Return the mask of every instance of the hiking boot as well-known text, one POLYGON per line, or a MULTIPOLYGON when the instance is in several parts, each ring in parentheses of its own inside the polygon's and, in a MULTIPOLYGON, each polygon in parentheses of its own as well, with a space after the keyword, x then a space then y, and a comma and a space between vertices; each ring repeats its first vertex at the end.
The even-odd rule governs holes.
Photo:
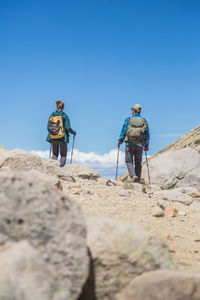
POLYGON ((128 177, 126 182, 128 183, 132 183, 133 182, 133 178, 129 176, 128 177))
POLYGON ((139 179, 138 176, 133 176, 132 181, 132 182, 137 183, 139 183, 139 179))

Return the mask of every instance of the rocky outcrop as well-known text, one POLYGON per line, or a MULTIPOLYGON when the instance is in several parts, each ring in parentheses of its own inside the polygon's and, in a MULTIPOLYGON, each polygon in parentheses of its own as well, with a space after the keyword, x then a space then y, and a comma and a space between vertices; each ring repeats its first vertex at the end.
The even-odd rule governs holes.
POLYGON ((117 300, 200 300, 200 275, 196 274, 165 270, 159 270, 146 273, 140 276, 133 280, 127 288, 118 296, 117 300))
MULTIPOLYGON (((81 209, 76 203, 60 192, 52 189, 42 181, 27 172, 5 171, 1 171, 0 178, 0 262, 3 247, 7 247, 7 244, 25 241, 30 245, 30 253, 37 251, 37 256, 40 256, 38 264, 45 265, 44 272, 50 273, 49 278, 50 282, 52 273, 54 297, 48 299, 70 300, 77 299, 80 294, 88 276, 89 259, 87 251, 86 238, 86 227, 83 215, 81 209)), ((10 295, 15 295, 13 289, 15 285, 9 285, 9 282, 5 283, 6 278, 2 286, 10 286, 10 295)), ((29 299, 45 299, 47 298, 39 297, 35 290, 35 297, 29 299)), ((48 293, 48 279, 46 282, 45 293, 48 293)), ((40 273, 37 277, 37 267, 35 270, 36 282, 40 276, 40 273)), ((12 300, 24 299, 16 296, 12 300)), ((34 272, 29 278, 35 278, 34 272)), ((32 286, 36 288, 36 284, 34 281, 32 286)), ((21 271, 19 269, 19 276, 21 271)), ((41 280, 43 275, 41 273, 41 280)))
MULTIPOLYGON (((158 185, 163 189, 171 189, 175 187, 188 186, 192 186, 200 188, 200 153, 192 148, 183 148, 185 149, 167 151, 160 154, 150 159, 149 160, 149 167, 151 178, 151 183, 158 185)), ((146 166, 143 166, 143 175, 147 183, 148 181, 146 170, 146 166)))
POLYGON ((39 156, 23 150, 14 149, 16 150, 6 151, 0 150, 0 168, 1 170, 10 169, 22 171, 32 171, 34 170, 40 172, 40 175, 38 172, 38 177, 45 180, 46 183, 47 181, 52 182, 53 180, 52 176, 54 176, 54 181, 57 179, 70 182, 75 182, 74 176, 72 174, 68 169, 66 165, 63 169, 59 167, 59 162, 54 160, 50 160, 42 161, 39 156), (49 174, 51 177, 47 178, 49 174), (46 180, 45 178, 46 175, 46 180))
POLYGON ((43 166, 42 161, 38 155, 35 155, 30 153, 23 150, 22 150, 14 149, 16 150, 6 151, 0 151, 0 168, 8 168, 22 171, 22 170, 26 171, 34 169, 38 171, 43 171, 43 166))
POLYGON ((167 190, 159 191, 154 193, 154 196, 158 196, 164 200, 166 200, 172 202, 179 202, 185 205, 189 205, 192 204, 193 200, 193 198, 191 196, 181 192, 180 189, 175 189, 171 190, 167 190))
POLYGON ((60 169, 59 162, 55 160, 45 160, 47 161, 43 161, 44 171, 46 173, 55 176, 60 179, 65 181, 74 182, 75 182, 75 179, 71 172, 69 170, 68 166, 65 166, 61 168, 60 169))
POLYGON ((101 177, 101 175, 96 171, 87 167, 82 165, 72 164, 70 165, 68 165, 67 168, 73 175, 74 176, 84 179, 94 180, 97 181, 99 177, 100 179, 101 177))
POLYGON ((198 126, 192 130, 184 135, 174 142, 162 150, 161 149, 160 153, 171 150, 176 150, 186 148, 192 148, 198 150, 196 151, 200 151, 200 126, 198 126))
POLYGON ((156 237, 150 235, 138 226, 123 221, 110 218, 95 216, 87 216, 88 232, 88 242, 94 261, 94 268, 96 280, 96 294, 97 298, 102 300, 107 299, 112 300, 116 299, 116 294, 120 292, 133 278, 147 271, 163 268, 174 268, 175 266, 170 255, 166 244, 156 237))

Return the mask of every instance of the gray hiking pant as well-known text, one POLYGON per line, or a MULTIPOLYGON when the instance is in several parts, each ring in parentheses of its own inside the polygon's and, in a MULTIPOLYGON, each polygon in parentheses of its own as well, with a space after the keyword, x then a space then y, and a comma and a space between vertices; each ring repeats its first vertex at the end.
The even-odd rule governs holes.
POLYGON ((125 146, 125 160, 128 170, 130 177, 136 176, 140 179, 141 178, 142 164, 143 147, 142 147, 135 145, 125 146))
POLYGON ((66 165, 67 149, 67 142, 54 140, 51 140, 52 148, 52 159, 56 160, 58 159, 59 151, 60 153, 60 157, 61 155, 60 162, 60 167, 64 167, 65 163, 66 165))

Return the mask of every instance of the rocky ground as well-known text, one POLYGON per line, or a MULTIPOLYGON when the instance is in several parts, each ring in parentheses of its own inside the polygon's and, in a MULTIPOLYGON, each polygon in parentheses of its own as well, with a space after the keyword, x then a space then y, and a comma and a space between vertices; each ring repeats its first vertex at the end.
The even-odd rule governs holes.
MULTIPOLYGON (((151 185, 126 182, 126 175, 115 181, 101 177, 97 172, 86 167, 72 164, 60 169, 59 162, 51 160, 43 161, 37 156, 22 150, 8 151, 4 148, 0 148, 0 299, 10 300, 33 299, 56 300, 174 300, 200 300, 200 274, 200 251, 199 247, 200 239, 199 217, 200 211, 200 154, 196 149, 187 148, 161 153, 149 161, 151 173, 151 185)), ((144 182, 148 180, 143 171, 144 182)))
MULTIPOLYGON (((64 184, 64 190, 69 196, 80 204, 86 214, 99 215, 104 215, 128 221, 133 223, 137 223, 148 232, 163 239, 168 245, 172 254, 179 266, 179 270, 186 271, 195 272, 199 273, 200 267, 200 229, 199 225, 200 213, 200 198, 193 198, 191 205, 185 205, 179 202, 174 202, 171 206, 181 214, 176 216, 176 211, 171 210, 168 215, 156 204, 160 201, 160 197, 156 194, 157 188, 138 184, 129 185, 127 190, 127 185, 121 182, 116 182, 101 178, 96 180, 77 178, 76 183, 70 184, 64 184)), ((69 167, 71 170, 74 166, 69 167)))

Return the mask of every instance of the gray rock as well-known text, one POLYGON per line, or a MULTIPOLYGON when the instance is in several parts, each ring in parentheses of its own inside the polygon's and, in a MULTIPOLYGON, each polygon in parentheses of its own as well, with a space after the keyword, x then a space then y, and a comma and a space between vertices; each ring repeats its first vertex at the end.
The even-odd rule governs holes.
POLYGON ((86 243, 86 227, 82 211, 78 205, 72 201, 62 193, 51 188, 43 182, 27 172, 25 177, 23 173, 12 171, 2 171, 0 175, 0 249, 8 242, 15 242, 23 240, 27 240, 33 248, 37 249, 47 264, 53 276, 54 286, 56 293, 55 299, 64 300, 75 300, 79 295, 88 275, 88 268, 89 262, 86 243))
POLYGON ((186 194, 190 195, 192 193, 199 193, 198 189, 194 188, 196 187, 192 187, 188 186, 190 187, 183 187, 185 186, 174 189, 175 190, 184 194, 186 194))
POLYGON ((101 176, 98 172, 85 166, 76 164, 70 164, 72 165, 68 165, 67 168, 73 175, 73 176, 78 177, 84 179, 93 180, 97 181, 101 176))
POLYGON ((123 189, 122 189, 119 194, 119 196, 126 197, 130 196, 129 195, 128 191, 123 189))
MULTIPOLYGON (((150 159, 149 160, 149 166, 151 177, 151 183, 158 185, 163 189, 170 189, 176 187, 187 186, 191 186, 200 187, 200 153, 194 149, 190 148, 183 148, 185 149, 173 150, 168 151, 159 154, 150 159)), ((146 182, 148 182, 147 173, 144 171, 142 172, 146 182)))
POLYGON ((160 207, 156 207, 153 209, 152 216, 157 217, 164 217, 164 213, 163 209, 160 208, 160 207))
POLYGON ((42 162, 39 156, 34 154, 32 154, 23 150, 20 150, 16 149, 11 151, 6 151, 0 152, 0 168, 7 167, 11 169, 18 170, 25 170, 25 171, 33 169, 40 171, 43 171, 43 167, 42 162))
POLYGON ((166 270, 159 270, 146 273, 134 279, 126 289, 118 296, 118 300, 200 300, 200 275, 196 274, 166 270))
POLYGON ((187 212, 185 211, 179 211, 178 214, 178 216, 187 216, 187 212))
POLYGON ((200 189, 200 166, 197 166, 197 168, 195 168, 188 173, 183 179, 178 182, 177 186, 192 186, 197 188, 200 189))
POLYGON ((41 182, 43 182, 51 187, 55 187, 61 190, 63 190, 63 187, 60 179, 54 176, 48 175, 50 174, 45 174, 45 173, 34 170, 29 170, 31 171, 27 171, 27 173, 24 173, 24 176, 29 176, 29 173, 32 177, 33 176, 39 180, 41 182))
POLYGON ((162 190, 161 189, 158 185, 152 184, 150 185, 149 186, 150 190, 154 193, 155 192, 162 190))
POLYGON ((109 186, 116 186, 117 184, 117 183, 109 179, 107 180, 106 181, 106 185, 109 186))
POLYGON ((150 235, 138 226, 123 221, 105 217, 93 216, 87 216, 88 230, 88 244, 91 250, 94 261, 94 267, 96 279, 96 292, 97 298, 102 300, 107 299, 112 300, 116 299, 116 294, 120 292, 133 278, 147 271, 161 268, 174 268, 175 266, 165 243, 156 237, 150 235))
POLYGON ((62 180, 71 182, 75 182, 75 180, 72 174, 68 169, 67 166, 62 167, 62 169, 59 165, 59 162, 55 160, 45 160, 47 161, 43 161, 44 171, 45 173, 56 176, 57 177, 62 180))
POLYGON ((175 217, 179 216, 179 213, 177 208, 171 205, 170 205, 166 207, 165 210, 165 216, 170 217, 175 217))
POLYGON ((186 194, 180 192, 175 189, 173 190, 165 190, 157 192, 154 193, 154 195, 160 196, 162 199, 167 200, 173 202, 179 202, 185 205, 189 205, 192 204, 193 200, 192 197, 186 194))
POLYGON ((165 210, 166 207, 169 206, 169 202, 166 200, 160 199, 157 201, 157 205, 163 210, 165 210))
POLYGON ((125 183, 124 186, 125 189, 130 189, 136 191, 140 193, 147 193, 147 188, 144 184, 136 183, 125 183))
POLYGON ((47 264, 43 259, 41 255, 36 249, 31 246, 29 242, 24 240, 24 241, 7 244, 1 248, 0 257, 0 299, 13 300, 19 300, 24 299, 33 300, 38 299, 47 300, 54 299, 54 285, 53 276, 47 264))

